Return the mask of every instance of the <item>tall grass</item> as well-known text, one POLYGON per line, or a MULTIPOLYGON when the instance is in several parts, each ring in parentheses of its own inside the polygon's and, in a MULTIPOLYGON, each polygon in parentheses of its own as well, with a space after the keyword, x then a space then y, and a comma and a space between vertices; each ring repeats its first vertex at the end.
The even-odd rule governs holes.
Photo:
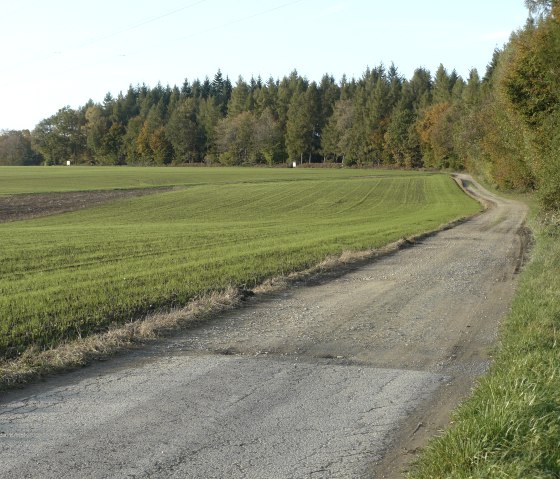
POLYGON ((511 312, 502 327, 500 348, 490 373, 483 378, 472 396, 455 414, 453 426, 441 437, 432 442, 422 456, 411 478, 560 478, 560 232, 560 225, 533 220, 537 243, 532 261, 522 274, 511 312))
POLYGON ((474 213, 480 207, 460 191, 449 177, 441 175, 388 175, 380 177, 329 177, 323 180, 311 179, 300 174, 301 181, 274 181, 267 177, 262 182, 205 184, 50 217, 0 225, 0 357, 14 357, 30 346, 49 348, 69 339, 103 330, 113 322, 125 322, 157 309, 183 305, 197 296, 233 285, 251 287, 267 278, 312 266, 331 254, 377 247, 403 237, 429 230, 457 217, 474 213))

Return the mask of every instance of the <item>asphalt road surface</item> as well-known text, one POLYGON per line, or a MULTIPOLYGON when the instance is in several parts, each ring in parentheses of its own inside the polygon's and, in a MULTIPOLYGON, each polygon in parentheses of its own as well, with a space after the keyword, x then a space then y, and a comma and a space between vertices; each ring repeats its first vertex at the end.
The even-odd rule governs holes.
POLYGON ((489 367, 488 351, 496 341, 499 321, 508 310, 523 249, 522 225, 527 211, 522 204, 492 196, 465 176, 466 187, 493 204, 488 211, 456 227, 420 241, 412 247, 325 278, 253 298, 240 307, 150 347, 0 395, 0 477, 5 478, 317 478, 399 477, 417 448, 446 423, 450 409, 468 393, 475 379, 489 367))

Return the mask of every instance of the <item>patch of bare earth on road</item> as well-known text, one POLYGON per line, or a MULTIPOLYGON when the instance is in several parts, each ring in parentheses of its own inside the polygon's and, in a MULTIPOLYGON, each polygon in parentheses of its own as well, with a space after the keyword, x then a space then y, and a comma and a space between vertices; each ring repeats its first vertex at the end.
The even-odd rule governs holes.
POLYGON ((83 209, 127 198, 138 197, 158 193, 169 190, 171 188, 148 188, 144 189, 116 190, 87 191, 23 194, 4 196, 0 196, 0 223, 14 221, 23 220, 52 215, 83 209))

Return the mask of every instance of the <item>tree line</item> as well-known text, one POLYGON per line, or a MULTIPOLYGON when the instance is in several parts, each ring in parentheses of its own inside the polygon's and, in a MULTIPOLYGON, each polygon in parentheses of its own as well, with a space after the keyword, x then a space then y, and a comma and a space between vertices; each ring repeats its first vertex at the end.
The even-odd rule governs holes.
POLYGON ((341 163, 345 165, 466 169, 478 173, 501 188, 538 188, 545 205, 551 208, 560 207, 560 9, 557 0, 525 0, 530 15, 525 26, 512 34, 508 43, 501 49, 496 49, 482 78, 474 68, 465 79, 441 65, 433 75, 426 68, 418 68, 409 80, 404 78, 394 65, 368 68, 359 79, 343 77, 338 83, 331 75, 324 75, 319 82, 309 81, 294 71, 280 80, 253 78, 247 81, 239 77, 234 85, 218 71, 212 79, 186 81, 180 86, 131 86, 116 98, 108 93, 102 103, 89 102, 77 109, 66 107, 39 123, 33 131, 5 131, 0 134, 0 164, 61 164, 68 160, 78 164, 123 165, 175 165, 200 163, 231 165, 279 164, 295 161, 299 163, 341 163))
POLYGON ((218 71, 212 80, 185 81, 182 86, 131 87, 114 98, 109 92, 102 103, 89 102, 77 109, 66 107, 39 123, 32 132, 3 132, 0 149, 3 164, 63 164, 68 160, 80 164, 128 164, 159 165, 193 163, 215 163, 227 165, 276 164, 288 161, 307 162, 336 162, 348 165, 396 165, 402 167, 437 166, 458 166, 460 161, 451 149, 439 144, 432 123, 453 104, 464 104, 469 95, 476 95, 481 86, 477 71, 472 71, 467 83, 453 71, 449 74, 442 64, 433 78, 428 70, 419 67, 410 80, 403 78, 393 64, 387 68, 382 65, 365 71, 361 78, 348 80, 345 76, 339 83, 330 75, 324 75, 320 82, 309 81, 294 71, 280 80, 253 78, 247 82, 240 76, 234 85, 218 71))

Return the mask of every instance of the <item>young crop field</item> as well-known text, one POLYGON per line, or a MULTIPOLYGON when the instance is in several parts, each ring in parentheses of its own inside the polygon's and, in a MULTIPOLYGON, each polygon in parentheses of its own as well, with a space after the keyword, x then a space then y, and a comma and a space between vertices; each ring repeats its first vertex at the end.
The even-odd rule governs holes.
POLYGON ((76 337, 103 330, 112 323, 129 321, 155 310, 183 305, 200 295, 232 285, 250 288, 267 278, 305 268, 346 250, 362 250, 378 247, 401 238, 436 228, 445 222, 477 212, 481 207, 461 192, 451 178, 442 174, 341 170, 195 169, 64 168, 22 169, 1 169, 0 193, 125 188, 176 185, 175 189, 141 197, 124 199, 100 206, 41 218, 0 224, 0 357, 15 357, 31 346, 48 348, 76 337))
MULTIPOLYGON (((292 169, 280 168, 276 169, 262 168, 170 168, 78 166, 72 167, 0 167, 0 195, 18 194, 123 189, 154 188, 177 186, 191 186, 209 184, 216 185, 236 183, 254 183, 284 181, 297 181, 313 179, 340 178, 362 176, 374 176, 378 177, 393 176, 398 173, 386 170, 320 169, 308 168, 292 169)), ((413 176, 419 174, 412 172, 398 172, 400 176, 413 176)))

